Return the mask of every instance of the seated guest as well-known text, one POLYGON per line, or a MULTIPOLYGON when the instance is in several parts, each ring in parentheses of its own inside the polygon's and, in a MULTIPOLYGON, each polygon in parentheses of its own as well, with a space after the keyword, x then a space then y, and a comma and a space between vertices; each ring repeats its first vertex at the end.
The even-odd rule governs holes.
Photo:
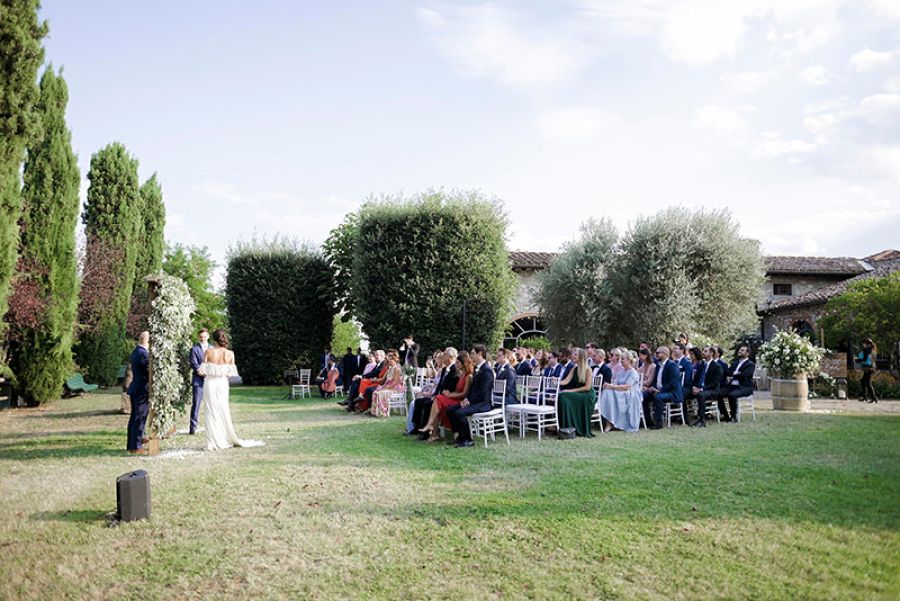
POLYGON ((605 361, 606 357, 605 351, 601 348, 597 348, 595 351, 595 357, 596 363, 593 371, 594 376, 598 375, 602 376, 603 382, 605 384, 612 382, 613 374, 610 365, 605 361))
POLYGON ((387 417, 390 412, 390 397, 398 392, 403 391, 405 387, 403 375, 403 371, 400 365, 400 356, 397 350, 392 349, 387 352, 386 359, 388 368, 383 383, 375 388, 371 390, 371 414, 376 417, 387 417))
POLYGON ((451 391, 444 386, 444 390, 436 396, 432 405, 427 423, 419 431, 430 436, 426 441, 433 442, 439 440, 437 425, 439 421, 446 429, 452 426, 448 414, 448 410, 459 405, 466 396, 472 383, 473 365, 469 352, 461 351, 456 360, 456 371, 460 375, 455 388, 451 391))
POLYGON ((518 376, 524 379, 525 376, 531 375, 532 369, 533 369, 529 359, 527 357, 527 352, 523 349, 518 349, 516 352, 516 357, 517 363, 515 368, 517 376, 518 376))
POLYGON ((749 347, 744 345, 738 349, 737 357, 732 364, 725 372, 723 376, 723 385, 719 392, 720 397, 719 404, 719 410, 722 416, 722 422, 737 422, 737 399, 753 394, 753 376, 755 369, 755 365, 749 358, 749 347), (727 397, 730 411, 725 408, 723 397, 727 397))
POLYGON ((561 377, 562 371, 562 366, 559 362, 559 353, 555 351, 549 351, 547 355, 547 365, 542 374, 545 377, 554 377, 558 378, 561 377))
POLYGON ((355 411, 362 412, 367 411, 371 403, 371 391, 376 387, 384 383, 388 367, 385 357, 385 351, 379 349, 375 351, 377 363, 375 368, 365 377, 360 380, 358 390, 358 394, 347 406, 347 411, 355 411))
POLYGON ((621 349, 617 348, 613 348, 609 353, 609 358, 607 363, 611 371, 611 375, 614 377, 622 368, 620 364, 621 354, 621 349))
POLYGON ((535 354, 535 362, 534 366, 530 375, 535 376, 542 376, 547 364, 547 353, 541 349, 538 349, 535 354))
POLYGON ((588 342, 585 346, 585 350, 587 354, 588 358, 588 364, 591 369, 594 369, 597 364, 596 353, 597 349, 599 348, 597 344, 593 342, 588 342))
POLYGON ((652 386, 655 373, 655 369, 656 365, 652 359, 650 350, 647 348, 641 348, 638 352, 639 360, 637 369, 642 378, 641 387, 642 393, 647 391, 652 386))
POLYGON ((575 365, 571 358, 571 352, 569 348, 564 348, 559 351, 560 361, 562 364, 562 371, 561 378, 566 379, 575 365))
MULTIPOLYGON (((436 376, 437 380, 431 392, 423 394, 414 399, 410 409, 407 427, 410 433, 418 433, 420 428, 424 428, 429 419, 435 398, 444 391, 455 391, 461 375, 456 368, 458 352, 454 347, 447 347, 441 356, 441 368, 436 376)), ((418 440, 426 440, 430 433, 421 433, 418 440)))
POLYGON ((495 381, 505 381, 505 403, 509 405, 517 403, 517 376, 514 370, 509 363, 508 357, 511 352, 507 349, 501 348, 496 351, 494 367, 495 381))
POLYGON ((570 351, 574 359, 572 368, 560 384, 560 390, 557 401, 557 414, 560 428, 574 428, 578 436, 593 437, 591 429, 591 419, 596 402, 596 397, 592 385, 592 374, 587 362, 587 354, 583 349, 575 348, 570 351))
MULTIPOLYGON (((692 395, 697 399, 697 419, 693 425, 695 427, 705 427, 706 402, 717 400, 723 373, 721 366, 715 360, 715 347, 709 346, 702 349, 703 363, 695 370, 695 374, 700 374, 699 379, 695 378, 695 384, 692 390, 692 395)), ((691 351, 697 350, 694 346, 691 351)))
POLYGON ((628 432, 637 432, 640 425, 640 416, 642 399, 641 388, 641 376, 634 367, 637 360, 637 355, 634 351, 623 350, 620 361, 622 368, 614 377, 613 382, 603 385, 599 406, 601 416, 610 423, 603 430, 607 432, 614 428, 628 432))
POLYGON ((681 332, 678 336, 674 342, 682 345, 686 350, 692 348, 693 346, 689 341, 688 334, 681 332))
POLYGON ((724 350, 720 345, 715 347, 716 353, 716 360, 722 368, 723 378, 729 367, 728 363, 725 360, 725 354, 724 350))
POLYGON ((685 411, 688 411, 688 403, 693 405, 696 400, 696 395, 693 390, 699 387, 699 383, 704 375, 700 370, 705 370, 705 366, 702 356, 702 350, 697 347, 692 347, 686 350, 688 351, 684 358, 690 360, 691 376, 691 381, 684 387, 685 411))
POLYGON ((488 353, 486 347, 481 344, 476 344, 473 348, 474 364, 475 362, 471 384, 465 396, 459 404, 448 408, 447 413, 453 431, 456 435, 455 443, 457 447, 469 447, 473 445, 468 419, 471 415, 492 410, 492 394, 494 379, 494 373, 487 363, 488 353))
POLYGON ((322 398, 328 398, 334 395, 337 385, 337 381, 339 377, 339 373, 335 356, 331 355, 327 361, 327 365, 316 378, 316 383, 322 398))
POLYGON ((351 379, 347 399, 337 403, 340 405, 349 405, 351 401, 355 400, 359 394, 359 387, 363 379, 366 379, 371 376, 372 372, 378 373, 380 366, 376 357, 377 352, 369 354, 366 358, 367 362, 363 368, 360 374, 354 375, 351 379))
POLYGON ((683 403, 683 389, 681 385, 681 375, 677 363, 669 359, 670 352, 668 347, 662 346, 657 349, 656 354, 659 363, 656 367, 653 384, 643 396, 645 419, 651 412, 650 408, 651 402, 653 419, 650 426, 651 429, 662 429, 662 414, 665 403, 683 403))
POLYGON ((686 398, 692 386, 693 380, 693 369, 691 361, 685 355, 686 349, 682 343, 674 343, 672 353, 673 359, 678 365, 680 374, 683 374, 682 383, 682 396, 686 398))

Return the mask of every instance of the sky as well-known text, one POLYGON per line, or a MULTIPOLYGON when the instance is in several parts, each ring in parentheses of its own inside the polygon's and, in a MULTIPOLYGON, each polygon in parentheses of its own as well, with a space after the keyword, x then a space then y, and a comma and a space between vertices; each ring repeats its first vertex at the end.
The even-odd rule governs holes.
POLYGON ((502 200, 510 222, 508 245, 513 250, 554 251, 577 236, 580 222, 607 217, 623 230, 634 220, 670 206, 729 208, 743 235, 760 240, 764 253, 863 257, 900 243, 900 0, 564 0, 549 2, 344 1, 340 2, 44 0, 41 15, 50 22, 45 58, 62 69, 71 93, 67 116, 82 173, 84 198, 91 155, 110 142, 120 141, 139 159, 141 181, 157 171, 167 209, 166 240, 207 247, 221 264, 230 246, 254 236, 288 235, 318 244, 370 195, 420 192, 429 188, 476 189, 502 200))

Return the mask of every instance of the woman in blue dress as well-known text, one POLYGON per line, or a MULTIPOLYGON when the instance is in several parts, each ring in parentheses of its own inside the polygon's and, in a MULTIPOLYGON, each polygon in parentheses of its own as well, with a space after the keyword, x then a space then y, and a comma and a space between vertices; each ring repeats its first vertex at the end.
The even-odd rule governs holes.
POLYGON ((603 430, 608 432, 613 428, 630 432, 637 432, 639 428, 642 397, 641 388, 641 378, 634 366, 637 360, 636 352, 629 350, 623 350, 620 357, 621 368, 613 377, 613 382, 604 384, 598 404, 601 416, 609 422, 603 430))

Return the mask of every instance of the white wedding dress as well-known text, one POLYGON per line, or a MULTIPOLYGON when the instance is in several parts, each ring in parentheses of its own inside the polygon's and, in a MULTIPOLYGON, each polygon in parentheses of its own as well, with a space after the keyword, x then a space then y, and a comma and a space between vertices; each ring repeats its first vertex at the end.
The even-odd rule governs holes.
POLYGON ((230 390, 228 377, 236 377, 238 373, 235 364, 217 364, 204 362, 201 366, 201 373, 206 374, 203 390, 203 403, 205 415, 205 429, 207 437, 207 450, 219 450, 236 446, 245 447, 264 446, 265 442, 253 440, 243 440, 236 435, 232 421, 229 403, 230 390))

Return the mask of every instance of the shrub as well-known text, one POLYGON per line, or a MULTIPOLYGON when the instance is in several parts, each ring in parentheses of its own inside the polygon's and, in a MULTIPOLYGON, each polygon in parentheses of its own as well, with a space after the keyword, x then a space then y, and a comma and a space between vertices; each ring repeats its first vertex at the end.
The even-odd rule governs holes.
POLYGON ((315 369, 318 355, 332 341, 335 294, 331 269, 321 254, 293 240, 277 238, 273 240, 253 240, 230 249, 227 257, 226 298, 232 344, 240 372, 246 384, 279 384, 284 369, 293 366, 315 369))
MULTIPOLYGON (((900 399, 900 379, 888 372, 879 371, 874 373, 872 379, 872 383, 878 398, 891 399, 900 399)), ((862 374, 862 370, 853 370, 848 375, 848 398, 857 398, 862 396, 862 389, 860 385, 862 374)))
POLYGON ((500 343, 508 317, 511 313, 515 284, 505 244, 506 219, 498 202, 475 191, 459 192, 430 191, 408 198, 400 196, 372 199, 362 207, 354 236, 350 295, 355 314, 374 347, 396 346, 405 335, 412 333, 425 354, 451 344, 463 348, 478 342, 495 345, 500 343))
POLYGON ((520 340, 519 346, 539 350, 552 350, 553 346, 550 340, 543 336, 534 336, 526 338, 520 340))

